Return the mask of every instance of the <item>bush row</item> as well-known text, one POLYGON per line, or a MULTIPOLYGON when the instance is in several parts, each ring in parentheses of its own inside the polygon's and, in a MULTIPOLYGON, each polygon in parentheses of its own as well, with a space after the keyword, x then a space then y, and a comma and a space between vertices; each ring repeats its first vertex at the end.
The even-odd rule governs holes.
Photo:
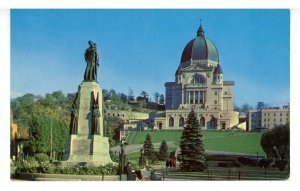
POLYGON ((16 164, 17 168, 15 174, 22 173, 35 173, 56 174, 66 174, 87 175, 116 175, 119 167, 112 164, 111 163, 103 166, 86 166, 76 165, 69 167, 65 167, 57 166, 51 163, 47 162, 39 162, 36 160, 28 160, 21 163, 16 164))

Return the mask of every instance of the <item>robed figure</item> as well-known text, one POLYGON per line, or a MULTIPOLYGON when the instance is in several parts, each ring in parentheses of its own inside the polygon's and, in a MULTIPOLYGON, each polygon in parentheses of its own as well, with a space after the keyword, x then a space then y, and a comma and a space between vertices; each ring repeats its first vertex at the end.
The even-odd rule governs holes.
POLYGON ((93 100, 92 117, 92 134, 94 135, 98 135, 102 134, 100 132, 100 124, 99 117, 101 116, 99 108, 99 101, 98 99, 99 93, 97 93, 97 98, 95 98, 94 93, 95 92, 92 92, 93 100))
POLYGON ((85 54, 85 60, 87 63, 87 64, 84 77, 84 81, 97 81, 97 68, 99 65, 99 59, 96 46, 96 43, 91 42, 93 41, 88 41, 89 46, 90 47, 86 49, 85 54))
POLYGON ((75 103, 72 104, 71 112, 71 116, 70 129, 70 135, 75 134, 77 134, 77 107, 75 103))

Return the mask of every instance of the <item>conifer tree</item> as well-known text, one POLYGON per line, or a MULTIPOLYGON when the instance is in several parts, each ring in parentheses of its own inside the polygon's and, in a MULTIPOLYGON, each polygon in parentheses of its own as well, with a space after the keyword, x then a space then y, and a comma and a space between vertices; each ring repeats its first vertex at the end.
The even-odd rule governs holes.
POLYGON ((146 137, 146 141, 145 139, 143 147, 144 151, 144 156, 149 160, 154 160, 155 158, 155 156, 154 147, 152 143, 152 139, 149 133, 148 133, 146 137))
POLYGON ((165 140, 163 140, 160 147, 158 155, 159 159, 159 160, 166 161, 168 158, 168 153, 169 155, 168 151, 168 147, 167 144, 165 140))
POLYGON ((180 148, 181 150, 179 156, 180 165, 180 169, 183 171, 202 171, 206 168, 204 162, 206 157, 205 152, 204 146, 202 138, 202 135, 200 131, 200 126, 196 116, 194 112, 194 110, 192 110, 188 116, 186 123, 186 124, 182 133, 180 144, 180 148))

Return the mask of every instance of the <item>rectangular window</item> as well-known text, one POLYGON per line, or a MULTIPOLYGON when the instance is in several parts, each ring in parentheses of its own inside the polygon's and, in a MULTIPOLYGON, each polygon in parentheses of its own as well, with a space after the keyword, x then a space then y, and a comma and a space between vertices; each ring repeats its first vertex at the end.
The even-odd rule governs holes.
POLYGON ((276 118, 275 117, 273 121, 276 122, 276 118))
POLYGON ((215 100, 215 104, 217 104, 217 100, 215 100))
POLYGON ((266 116, 266 113, 264 113, 264 116, 266 116))
POLYGON ((280 118, 280 122, 282 122, 282 118, 280 118))
POLYGON ((225 91, 224 94, 227 95, 227 91, 225 91))
POLYGON ((266 122, 266 118, 264 118, 264 122, 266 122))
POLYGON ((274 116, 276 116, 276 113, 274 113, 274 116))
POLYGON ((269 112, 268 115, 269 116, 270 116, 269 112))
POLYGON ((282 113, 280 113, 280 116, 282 116, 282 113))
POLYGON ((268 119, 268 123, 270 121, 269 117, 268 119))
POLYGON ((215 95, 217 95, 217 91, 215 91, 215 95))

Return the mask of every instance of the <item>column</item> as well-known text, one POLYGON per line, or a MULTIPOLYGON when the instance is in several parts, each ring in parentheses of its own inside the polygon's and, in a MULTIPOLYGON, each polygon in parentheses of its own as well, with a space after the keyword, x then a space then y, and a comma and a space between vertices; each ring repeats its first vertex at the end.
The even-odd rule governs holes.
POLYGON ((190 91, 187 91, 187 96, 188 94, 187 98, 188 96, 187 103, 188 104, 190 104, 190 91))
POLYGON ((201 91, 198 91, 198 99, 197 97, 198 101, 198 104, 200 104, 200 95, 201 91))
POLYGON ((205 95, 205 91, 202 91, 203 95, 203 103, 206 103, 206 101, 205 98, 206 100, 205 95))
POLYGON ((193 91, 193 104, 195 104, 195 97, 196 91, 193 91))

